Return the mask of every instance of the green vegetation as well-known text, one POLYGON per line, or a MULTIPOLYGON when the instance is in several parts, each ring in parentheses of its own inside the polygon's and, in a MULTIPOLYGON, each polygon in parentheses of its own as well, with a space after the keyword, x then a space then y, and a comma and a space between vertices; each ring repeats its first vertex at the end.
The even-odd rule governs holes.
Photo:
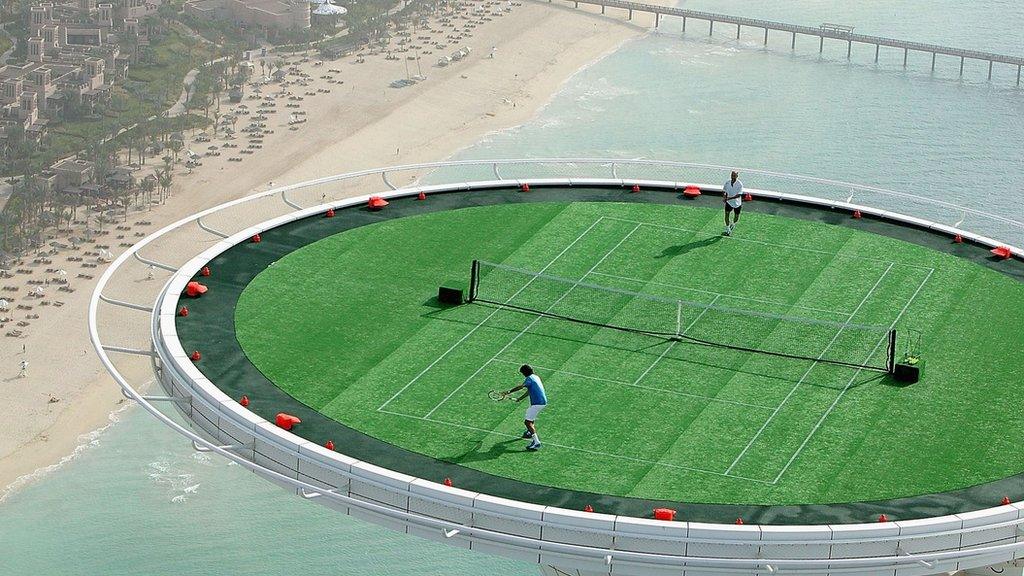
MULTIPOLYGON (((626 496, 703 502, 776 504, 842 502, 900 497, 967 487, 1020 472, 1024 448, 1004 433, 1024 425, 1019 369, 1006 352, 1020 348, 1024 316, 1024 284, 951 255, 844 227, 746 212, 733 238, 721 237, 721 211, 693 207, 610 203, 525 203, 446 211, 363 226, 313 243, 274 262, 245 287, 234 314, 238 341, 257 368, 288 394, 332 419, 404 448, 480 470, 533 483, 626 496), (704 303, 793 315, 917 330, 926 335, 920 352, 929 364, 924 381, 899 387, 879 373, 721 349, 598 328, 479 304, 443 308, 433 299, 440 284, 452 278, 466 278, 473 257, 591 283, 704 303), (523 404, 489 401, 486 392, 519 384, 518 366, 522 361, 536 365, 552 403, 537 419, 544 447, 538 454, 527 454, 521 441, 523 404)), ((736 335, 763 347, 789 339, 800 345, 804 332, 782 323, 765 332, 749 331, 742 322, 715 322, 697 312, 683 317, 698 332, 736 335)), ((589 312, 619 325, 642 319, 652 308, 625 297, 613 308, 594 302, 589 312)), ((538 283, 515 298, 531 298, 530 306, 555 303, 572 289, 549 290, 538 283)), ((846 351, 856 362, 873 356, 870 341, 846 351)), ((805 353, 818 354, 831 347, 828 339, 812 338, 805 353)))
POLYGON ((2 55, 8 51, 11 48, 12 42, 10 38, 4 33, 0 32, 0 55, 2 55))

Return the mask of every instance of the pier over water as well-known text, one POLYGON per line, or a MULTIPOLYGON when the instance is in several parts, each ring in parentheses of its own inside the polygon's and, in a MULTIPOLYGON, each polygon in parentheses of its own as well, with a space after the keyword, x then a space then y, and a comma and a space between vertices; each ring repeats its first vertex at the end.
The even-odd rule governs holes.
POLYGON ((907 65, 908 56, 911 51, 931 54, 931 71, 935 70, 937 54, 959 58, 959 75, 963 74, 965 61, 970 59, 988 63, 988 79, 991 80, 994 63, 1006 64, 1016 68, 1016 84, 1020 86, 1024 57, 1001 54, 855 33, 853 27, 827 23, 816 27, 786 23, 642 3, 625 0, 570 0, 577 9, 582 4, 600 6, 602 15, 608 7, 625 10, 631 21, 634 12, 653 14, 656 28, 660 27, 662 16, 681 17, 683 33, 686 29, 688 20, 697 20, 708 23, 708 34, 713 34, 716 23, 735 26, 738 39, 743 27, 762 29, 764 33, 764 44, 767 45, 770 31, 791 35, 791 48, 795 48, 798 35, 810 36, 819 39, 819 53, 823 52, 825 39, 839 40, 847 43, 847 59, 851 56, 853 43, 873 45, 875 49, 875 63, 879 59, 880 48, 884 46, 903 50, 903 66, 907 65))

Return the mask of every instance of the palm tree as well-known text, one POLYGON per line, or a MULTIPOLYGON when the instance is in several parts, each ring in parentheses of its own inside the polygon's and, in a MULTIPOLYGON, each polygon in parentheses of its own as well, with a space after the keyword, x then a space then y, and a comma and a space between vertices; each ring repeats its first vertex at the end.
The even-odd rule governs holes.
POLYGON ((183 147, 183 142, 177 139, 173 139, 169 141, 169 146, 172 151, 173 155, 174 163, 178 163, 178 156, 183 147))
POLYGON ((169 190, 173 183, 173 174, 170 169, 166 169, 158 173, 158 179, 162 192, 161 202, 163 202, 166 197, 169 197, 169 190))
POLYGON ((140 186, 146 198, 147 204, 150 210, 152 209, 152 192, 156 189, 157 181, 156 177, 150 175, 143 179, 140 186))

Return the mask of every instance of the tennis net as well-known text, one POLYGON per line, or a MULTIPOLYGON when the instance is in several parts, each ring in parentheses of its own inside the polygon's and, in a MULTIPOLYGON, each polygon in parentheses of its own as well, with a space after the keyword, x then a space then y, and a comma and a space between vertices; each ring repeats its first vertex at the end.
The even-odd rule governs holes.
POLYGON ((704 303, 638 292, 576 280, 484 261, 473 261, 468 301, 543 317, 577 323, 596 328, 639 334, 663 339, 766 355, 819 362, 882 372, 893 372, 897 332, 887 327, 776 313, 760 310, 704 303))

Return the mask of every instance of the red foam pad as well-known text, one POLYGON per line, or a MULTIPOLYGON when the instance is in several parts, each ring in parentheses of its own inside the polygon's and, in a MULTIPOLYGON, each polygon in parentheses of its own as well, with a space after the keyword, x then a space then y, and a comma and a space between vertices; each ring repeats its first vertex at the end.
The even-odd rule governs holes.
POLYGON ((285 413, 278 413, 276 416, 276 425, 286 430, 290 430, 295 424, 301 423, 301 421, 298 417, 285 413))
POLYGON ((196 281, 192 281, 187 284, 185 292, 187 296, 195 298, 200 296, 208 291, 208 287, 196 281))
POLYGON ((695 186, 687 186, 683 192, 683 196, 689 198, 695 198, 701 196, 701 191, 699 187, 695 186))
POLYGON ((1012 253, 1009 247, 1005 246, 999 246, 990 250, 991 253, 1001 258, 1009 258, 1012 253))
POLYGON ((385 207, 389 204, 386 200, 379 196, 373 196, 369 198, 368 207, 377 209, 385 207))
POLYGON ((665 508, 658 508, 654 509, 654 519, 670 521, 674 520, 676 514, 676 510, 665 508))

